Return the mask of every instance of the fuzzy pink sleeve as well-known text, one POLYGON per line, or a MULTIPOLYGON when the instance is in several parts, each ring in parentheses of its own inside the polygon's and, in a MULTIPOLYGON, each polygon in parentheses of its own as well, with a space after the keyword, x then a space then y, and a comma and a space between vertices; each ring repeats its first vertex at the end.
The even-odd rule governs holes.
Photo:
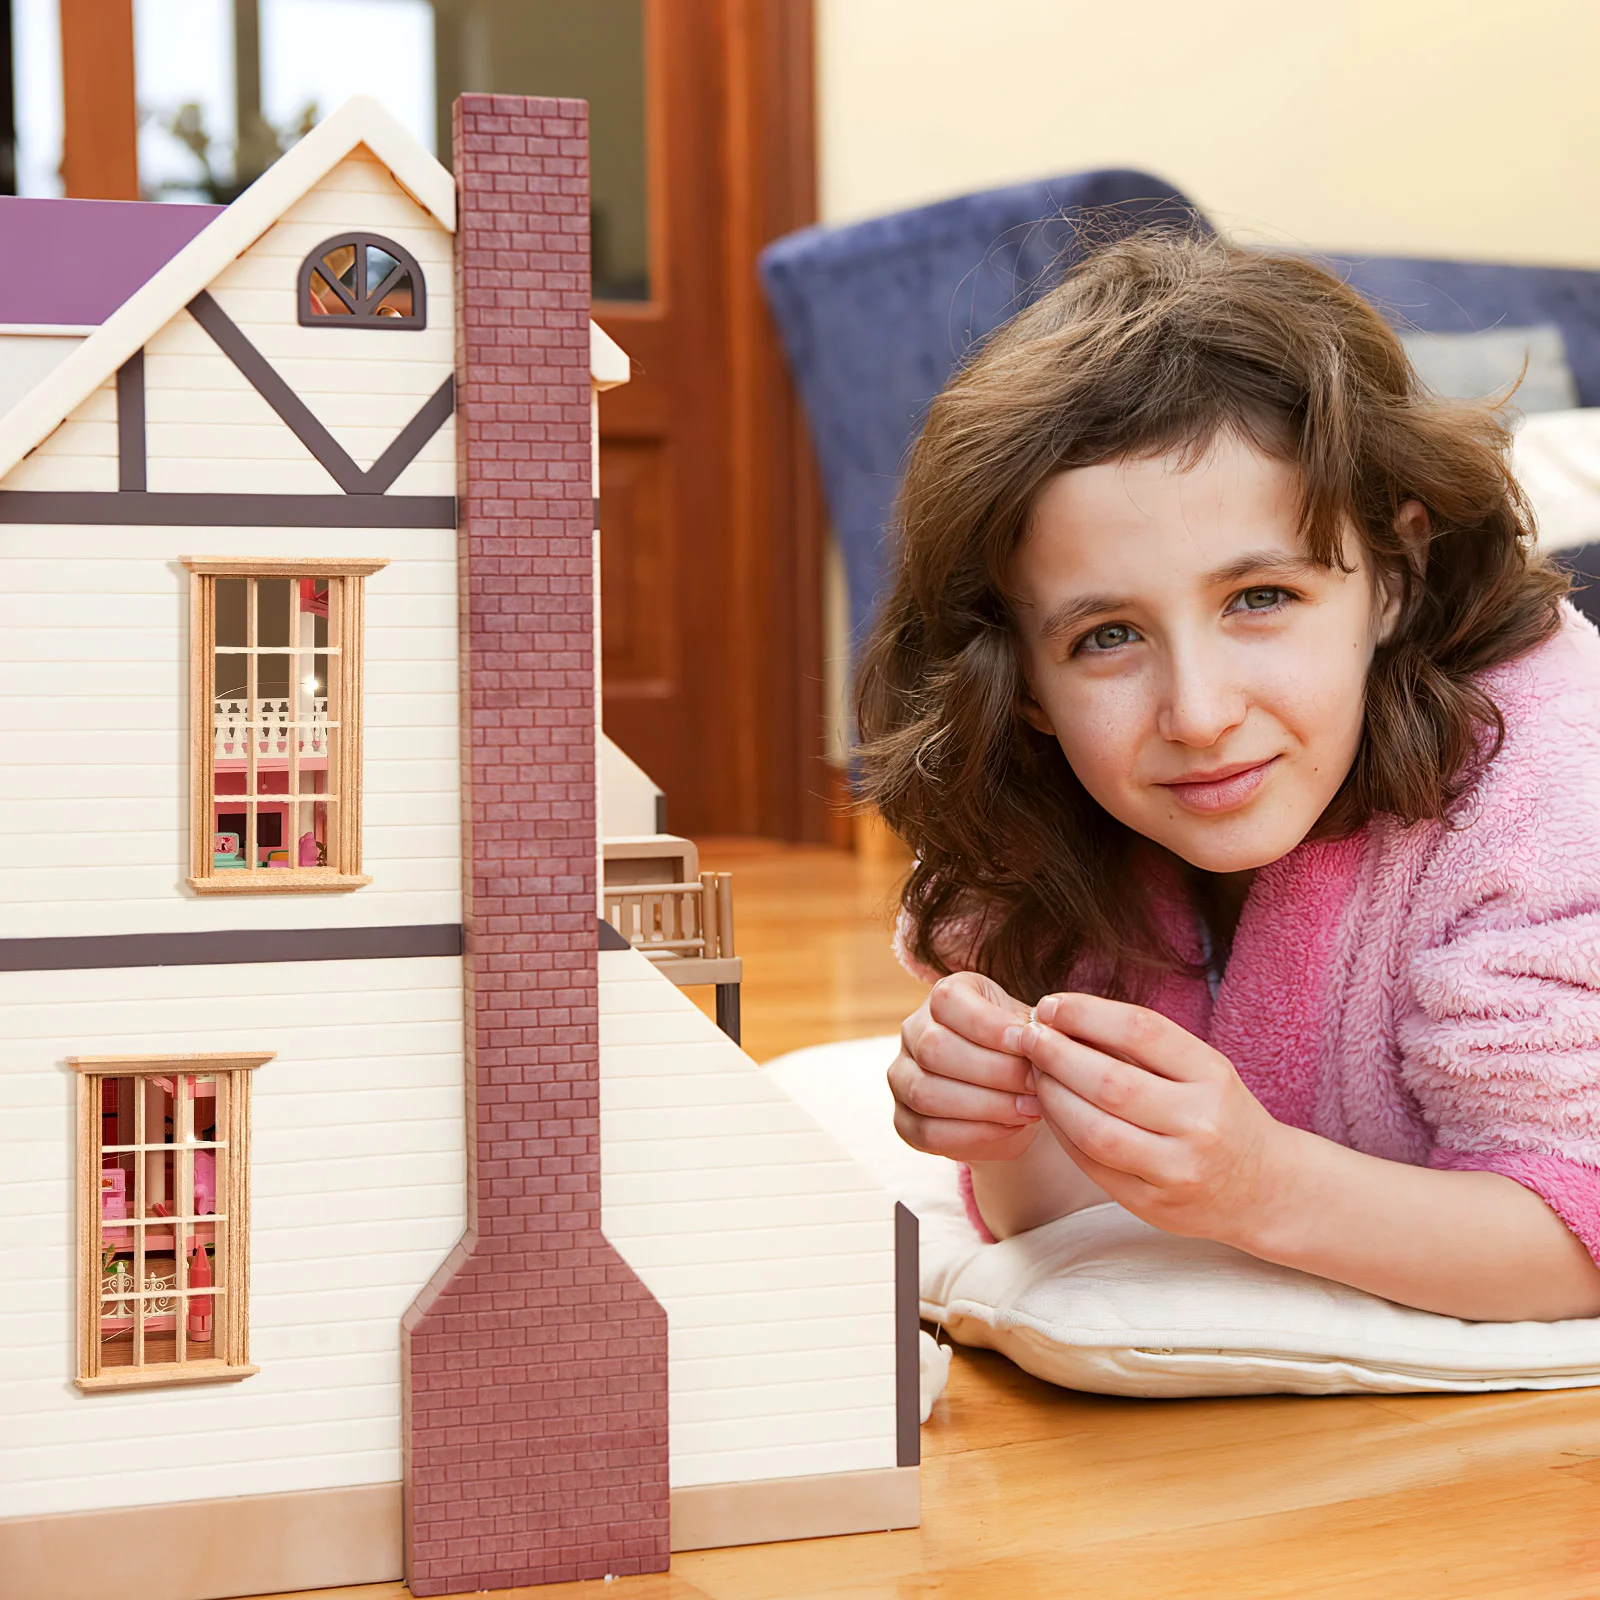
POLYGON ((1600 913, 1580 903, 1577 908, 1526 921, 1505 903, 1487 908, 1447 942, 1414 959, 1411 1006, 1401 1022, 1402 1073, 1436 1138, 1430 1165, 1449 1170, 1488 1170, 1510 1177, 1540 1195, 1600 1262, 1600 913))
POLYGON ((897 961, 910 975, 931 986, 938 981, 941 974, 916 957, 912 949, 912 921, 906 909, 902 906, 896 917, 892 941, 892 949, 897 961))
MULTIPOLYGON (((970 969, 977 940, 977 923, 975 919, 959 919, 937 927, 936 942, 946 966, 953 972, 970 969)), ((913 954, 913 922, 907 910, 901 906, 896 918, 892 942, 892 950, 898 962, 908 973, 931 986, 943 975, 913 954)))
POLYGON ((1438 1170, 1483 1170, 1506 1176, 1537 1194, 1584 1245, 1593 1259, 1600 1264, 1600 1169, 1564 1158, 1509 1150, 1464 1153, 1436 1148, 1428 1164, 1438 1170))

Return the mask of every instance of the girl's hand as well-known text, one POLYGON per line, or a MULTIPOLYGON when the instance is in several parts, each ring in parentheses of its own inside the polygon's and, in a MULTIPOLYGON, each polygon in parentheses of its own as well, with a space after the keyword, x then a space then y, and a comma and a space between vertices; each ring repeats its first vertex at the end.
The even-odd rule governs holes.
POLYGON ((1040 1001, 1034 1026, 1020 1026, 1001 1045, 1026 1051, 1036 1071, 1035 1103, 1059 1141, 1083 1171, 1129 1211, 1167 1232, 1241 1244, 1257 1230, 1278 1188, 1273 1175, 1285 1131, 1246 1088, 1224 1055, 1153 1010, 1083 994, 1058 994, 1040 1001))
POLYGON ((902 1025, 902 1048, 887 1076, 896 1102, 895 1125, 900 1136, 914 1148, 964 1161, 1009 1161, 1022 1155, 1034 1141, 1041 1120, 1037 1104, 1028 1097, 1029 1063, 1017 1049, 1005 1050, 1001 1043, 1010 1028, 1027 1021, 1029 1009, 982 975, 964 971, 939 980, 922 1006, 902 1025))

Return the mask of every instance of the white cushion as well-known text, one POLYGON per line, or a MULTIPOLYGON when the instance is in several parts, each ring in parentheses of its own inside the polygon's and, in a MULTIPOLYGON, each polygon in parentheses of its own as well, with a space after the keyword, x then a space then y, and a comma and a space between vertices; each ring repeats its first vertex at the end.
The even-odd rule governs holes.
POLYGON ((1528 417, 1519 427, 1513 442, 1512 466, 1533 506, 1537 519, 1539 548, 1550 553, 1600 541, 1600 407, 1563 411, 1554 411, 1528 417))
POLYGON ((956 1341, 995 1349, 1041 1379, 1080 1390, 1143 1397, 1253 1394, 1549 1389, 1600 1385, 1600 1319, 1545 1323, 1474 1323, 1417 1311, 1308 1274, 1259 1261, 1228 1246, 1164 1234, 1111 1203, 1100 1205, 998 1244, 986 1245, 966 1216, 956 1188, 956 1164, 912 1150, 895 1135, 885 1073, 899 1045, 893 1036, 818 1046, 779 1058, 764 1069, 856 1158, 917 1213, 920 1221, 922 1315, 945 1326, 956 1341))

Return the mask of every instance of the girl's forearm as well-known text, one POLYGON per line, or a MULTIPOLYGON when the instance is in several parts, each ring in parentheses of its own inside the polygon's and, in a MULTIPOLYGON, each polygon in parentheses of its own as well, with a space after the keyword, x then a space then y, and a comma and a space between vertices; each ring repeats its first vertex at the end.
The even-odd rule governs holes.
POLYGON ((1489 1172, 1437 1171, 1362 1154, 1298 1129, 1281 1127, 1282 1138, 1273 1167, 1273 1193, 1229 1242, 1258 1257, 1353 1286, 1408 1306, 1476 1321, 1549 1320, 1600 1315, 1600 1272, 1582 1244, 1537 1194, 1508 1178, 1489 1172))
POLYGON ((1036 1139, 1023 1156, 1011 1161, 970 1162, 974 1196, 981 1216, 997 1239, 1007 1238, 1109 1198, 1102 1188, 1084 1175, 1055 1139, 1047 1125, 1040 1127, 1036 1139))

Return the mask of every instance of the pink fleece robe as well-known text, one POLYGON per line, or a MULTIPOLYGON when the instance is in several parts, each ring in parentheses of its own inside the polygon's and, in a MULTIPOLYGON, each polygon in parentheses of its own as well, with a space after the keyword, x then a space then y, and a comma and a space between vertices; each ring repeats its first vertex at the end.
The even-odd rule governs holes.
MULTIPOLYGON (((1432 1168, 1497 1171, 1539 1194, 1600 1262, 1600 634, 1568 607, 1563 628, 1551 641, 1481 680, 1506 720, 1505 744, 1475 789, 1456 829, 1378 818, 1349 840, 1304 844, 1257 872, 1214 1003, 1205 980, 1170 976, 1150 1003, 1223 1053, 1274 1118, 1375 1156, 1432 1168)), ((1200 949, 1198 924, 1172 928, 1178 948, 1200 949)), ((963 1168, 970 1215, 981 1225, 963 1168)))

